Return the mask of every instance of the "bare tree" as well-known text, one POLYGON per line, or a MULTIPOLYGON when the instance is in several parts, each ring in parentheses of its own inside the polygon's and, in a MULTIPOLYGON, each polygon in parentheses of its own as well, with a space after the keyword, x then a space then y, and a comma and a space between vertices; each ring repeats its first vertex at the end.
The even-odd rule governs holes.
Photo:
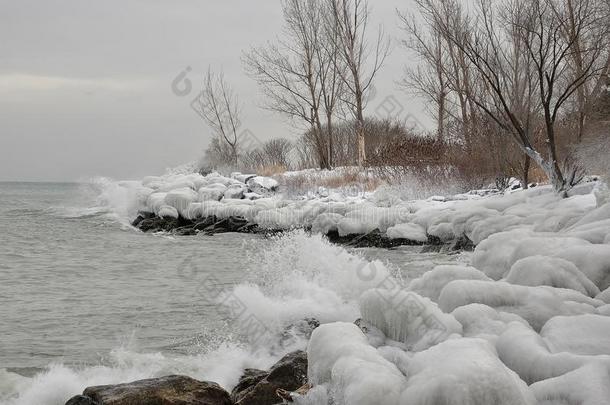
POLYGON ((364 114, 366 95, 389 52, 389 43, 380 27, 372 51, 367 45, 367 33, 370 11, 367 0, 328 0, 331 12, 328 24, 331 31, 335 33, 334 38, 342 61, 347 67, 341 77, 346 89, 347 94, 345 99, 355 119, 358 150, 358 165, 362 166, 366 160, 364 129, 364 114))
POLYGON ((267 165, 286 168, 290 167, 290 153, 293 147, 290 141, 286 139, 282 138, 278 138, 267 141, 263 146, 263 150, 265 155, 267 165))
POLYGON ((585 6, 586 0, 579 0, 583 6, 572 17, 578 36, 590 38, 588 47, 577 47, 574 38, 564 34, 569 24, 569 10, 565 0, 512 0, 501 6, 495 1, 479 0, 475 15, 452 12, 462 7, 454 0, 419 0, 420 7, 427 22, 440 30, 446 38, 466 56, 471 67, 483 82, 485 91, 480 95, 470 96, 478 108, 486 114, 519 145, 523 152, 542 168, 558 191, 565 192, 570 186, 563 175, 558 158, 556 132, 557 122, 567 102, 577 90, 600 74, 602 70, 597 63, 608 42, 608 26, 600 23, 605 16, 601 9, 585 6), (541 110, 546 149, 546 158, 535 148, 533 128, 529 123, 537 107, 541 110), (570 75, 569 60, 577 54, 583 61, 580 74, 570 75), (526 94, 525 102, 514 103, 519 94, 526 94))
MULTIPOLYGON (((584 74, 586 60, 581 56, 586 50, 598 45, 590 43, 598 39, 598 35, 587 35, 591 32, 583 32, 580 23, 582 13, 593 13, 599 15, 610 15, 610 2, 602 0, 566 0, 565 11, 567 19, 563 34, 566 36, 566 40, 573 42, 575 51, 570 53, 568 61, 572 77, 579 77, 584 74)), ((597 62, 601 71, 596 80, 591 80, 576 89, 575 111, 576 119, 576 138, 578 142, 582 141, 586 125, 590 115, 593 104, 600 95, 604 82, 604 78, 610 70, 610 51, 606 50, 604 58, 602 54, 597 62)), ((607 28, 609 23, 607 19, 598 19, 597 24, 601 24, 607 28)))
POLYGON ((238 130, 241 124, 240 118, 241 112, 238 96, 226 81, 223 73, 215 74, 209 68, 204 81, 203 89, 193 104, 193 106, 210 127, 218 139, 215 148, 219 150, 225 150, 224 145, 230 147, 230 161, 224 163, 229 163, 233 165, 237 165, 238 147, 238 130))
POLYGON ((324 139, 322 132, 322 114, 325 114, 327 122, 331 121, 337 104, 339 85, 337 78, 337 69, 341 68, 337 60, 337 51, 333 50, 334 42, 328 36, 328 31, 325 27, 323 14, 325 10, 321 0, 284 0, 282 4, 285 25, 283 37, 265 47, 254 48, 244 55, 244 61, 248 72, 261 86, 267 98, 266 108, 302 122, 313 131, 319 165, 323 168, 329 168, 332 145, 324 139))
POLYGON ((446 42, 439 31, 433 25, 427 30, 421 28, 414 15, 398 14, 403 24, 403 28, 407 35, 407 39, 403 40, 403 45, 420 59, 420 63, 414 67, 408 66, 405 70, 405 75, 401 82, 401 87, 426 99, 432 106, 430 113, 436 122, 437 132, 437 137, 442 140, 445 136, 450 90, 446 68, 447 59, 446 42))

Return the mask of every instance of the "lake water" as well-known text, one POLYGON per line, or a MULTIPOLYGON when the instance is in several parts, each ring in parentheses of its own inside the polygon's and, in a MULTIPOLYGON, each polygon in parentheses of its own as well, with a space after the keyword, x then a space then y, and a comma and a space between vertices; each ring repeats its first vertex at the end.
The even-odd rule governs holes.
POLYGON ((80 184, 34 183, 0 183, 0 405, 63 405, 67 399, 89 385, 114 383, 175 373, 216 381, 228 388, 235 384, 244 367, 266 368, 287 351, 305 347, 306 342, 297 338, 281 346, 271 341, 291 322, 313 315, 324 322, 338 320, 353 321, 358 314, 354 285, 360 285, 353 274, 374 259, 378 268, 406 279, 414 277, 441 263, 467 260, 461 255, 419 254, 419 248, 406 247, 394 250, 364 249, 350 252, 329 244, 320 237, 298 232, 271 239, 253 235, 225 234, 212 236, 176 237, 165 234, 144 234, 128 226, 128 195, 109 180, 80 184), (262 343, 243 333, 243 320, 218 304, 228 296, 234 298, 273 336, 262 343))

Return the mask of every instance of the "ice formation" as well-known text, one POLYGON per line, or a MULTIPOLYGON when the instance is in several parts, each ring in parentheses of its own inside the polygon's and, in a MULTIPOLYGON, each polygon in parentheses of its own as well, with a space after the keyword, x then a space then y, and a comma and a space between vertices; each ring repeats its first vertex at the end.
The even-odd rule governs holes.
POLYGON ((377 231, 392 239, 408 239, 422 244, 431 239, 441 243, 467 237, 476 247, 465 263, 439 266, 402 286, 386 287, 391 273, 380 263, 369 263, 327 243, 320 252, 320 236, 296 235, 297 245, 284 247, 270 262, 280 272, 291 275, 271 290, 253 285, 238 285, 233 293, 263 320, 278 324, 306 316, 317 316, 324 324, 315 330, 308 346, 310 381, 314 386, 307 397, 299 399, 298 403, 317 404, 529 404, 596 405, 609 403, 610 393, 610 202, 600 193, 601 185, 591 182, 574 188, 567 199, 559 197, 548 185, 503 193, 476 192, 411 201, 402 200, 387 189, 347 196, 342 190, 324 189, 288 197, 274 179, 236 173, 228 177, 215 173, 204 176, 196 174, 172 174, 123 184, 134 190, 133 203, 138 209, 165 216, 180 216, 191 219, 213 215, 219 218, 239 216, 268 229, 308 228, 312 233, 350 235, 377 231), (362 329, 351 323, 360 316, 362 329))
POLYGON ((443 313, 436 304, 427 298, 422 297, 415 293, 402 290, 372 289, 362 295, 360 301, 360 310, 363 319, 383 332, 388 339, 403 343, 406 350, 421 351, 439 343, 454 335, 461 336, 462 326, 452 315, 443 313))
POLYGON ((594 297, 601 292, 594 283, 588 278, 571 262, 564 259, 538 255, 534 255, 521 259, 514 263, 506 277, 506 281, 512 284, 531 286, 539 286, 544 285, 555 287, 566 288, 581 292, 582 294, 594 297))
POLYGON ((468 338, 448 340, 423 352, 417 353, 412 359, 408 369, 409 378, 406 390, 401 394, 400 405, 434 405, 438 404, 455 405, 467 404, 472 405, 511 405, 515 404, 532 405, 536 404, 535 397, 524 382, 498 359, 494 347, 484 340, 468 338))

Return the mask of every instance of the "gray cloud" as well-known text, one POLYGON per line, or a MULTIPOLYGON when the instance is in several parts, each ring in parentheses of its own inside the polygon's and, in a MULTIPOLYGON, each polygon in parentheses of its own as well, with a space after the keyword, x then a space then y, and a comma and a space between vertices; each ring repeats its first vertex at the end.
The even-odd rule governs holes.
MULTIPOLYGON (((177 97, 170 89, 171 81, 187 66, 193 67, 189 77, 196 87, 208 65, 223 70, 238 92, 245 105, 244 124, 262 139, 279 136, 294 137, 298 134, 283 119, 259 108, 260 96, 255 84, 243 73, 240 59, 242 51, 273 38, 281 30, 281 13, 279 1, 226 0, 180 1, 140 0, 95 2, 74 0, 18 1, 0 0, 0 148, 0 180, 77 180, 99 175, 117 178, 133 178, 162 172, 165 168, 196 159, 200 155, 210 138, 209 130, 189 107, 190 99, 177 97)), ((394 82, 399 78, 407 55, 396 46, 377 84, 378 95, 395 94, 408 110, 420 113, 419 104, 397 90, 394 82)), ((391 35, 399 36, 394 9, 410 4, 397 0, 372 1, 376 24, 382 22, 391 35)))

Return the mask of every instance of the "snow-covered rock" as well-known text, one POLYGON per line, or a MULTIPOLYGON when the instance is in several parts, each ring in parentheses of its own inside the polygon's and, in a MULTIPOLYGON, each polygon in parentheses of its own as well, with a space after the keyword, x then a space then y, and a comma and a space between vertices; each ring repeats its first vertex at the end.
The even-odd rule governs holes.
POLYGON ((427 272, 420 277, 411 281, 408 287, 409 290, 437 302, 441 291, 450 282, 456 280, 481 280, 492 281, 485 274, 473 267, 458 265, 439 265, 432 270, 427 272))
POLYGON ((486 339, 494 343, 501 334, 505 332, 511 322, 516 322, 528 325, 526 321, 518 315, 510 313, 495 310, 495 309, 483 304, 473 303, 456 308, 451 314, 462 324, 464 337, 476 337, 486 339))
POLYGON ((360 299, 360 310, 363 319, 383 332, 387 338, 397 342, 403 343, 405 348, 411 351, 420 351, 426 349, 455 335, 460 336, 462 331, 462 326, 453 316, 442 312, 437 305, 428 299, 412 292, 401 290, 373 289, 364 293, 360 299))
POLYGON ((178 218, 179 216, 178 212, 176 208, 168 205, 162 205, 159 209, 157 215, 162 218, 178 218))
POLYGON ((424 243, 429 239, 426 233, 424 228, 419 225, 410 223, 401 223, 393 226, 387 229, 386 233, 389 239, 407 239, 412 241, 424 243))
POLYGON ((366 337, 355 324, 337 322, 322 325, 315 329, 308 345, 308 377, 310 382, 315 385, 325 384, 333 394, 333 403, 340 405, 355 405, 398 404, 398 399, 406 379, 396 366, 379 354, 376 349, 369 345, 366 337))
POLYGON ((596 363, 592 363, 555 378, 551 378, 534 383, 530 387, 540 404, 583 405, 605 405, 609 403, 610 393, 610 372, 608 368, 602 364, 596 363))
POLYGON ((530 328, 519 323, 512 323, 496 342, 496 348, 501 361, 518 374, 525 381, 529 384, 566 374, 588 364, 601 363, 610 368, 610 356, 601 355, 595 356, 582 355, 566 352, 552 353, 544 339, 530 328))
POLYGON ((547 320, 558 315, 576 315, 588 313, 595 313, 595 308, 602 303, 575 291, 544 286, 534 287, 515 285, 504 282, 497 282, 473 280, 458 280, 448 283, 441 291, 438 302, 441 309, 446 312, 450 312, 461 306, 476 303, 484 304, 500 311, 516 314, 527 321, 536 330, 540 330, 547 320))
POLYGON ((554 353, 567 352, 585 355, 610 355, 610 317, 591 314, 576 316, 558 316, 551 319, 545 324, 540 333, 540 335, 545 341, 550 352, 554 353))
POLYGON ((417 405, 462 405, 466 404, 473 405, 536 405, 536 399, 525 383, 498 359, 494 347, 485 340, 468 338, 450 339, 425 351, 415 354, 409 363, 407 388, 402 392, 400 404, 417 405))
POLYGON ((256 176, 248 179, 246 183, 250 190, 256 193, 262 194, 266 194, 270 192, 274 192, 278 190, 279 184, 275 179, 268 177, 256 176))
POLYGON ((226 190, 224 191, 223 196, 224 199, 239 199, 243 198, 244 194, 247 190, 247 189, 244 185, 238 184, 234 184, 229 186, 228 186, 226 190))
POLYGON ((600 293, 596 285, 583 274, 573 263, 561 258, 554 258, 546 256, 536 255, 521 259, 514 263, 506 277, 506 281, 512 284, 516 284, 528 286, 538 286, 545 285, 553 287, 566 288, 581 292, 583 294, 593 297, 600 293))

